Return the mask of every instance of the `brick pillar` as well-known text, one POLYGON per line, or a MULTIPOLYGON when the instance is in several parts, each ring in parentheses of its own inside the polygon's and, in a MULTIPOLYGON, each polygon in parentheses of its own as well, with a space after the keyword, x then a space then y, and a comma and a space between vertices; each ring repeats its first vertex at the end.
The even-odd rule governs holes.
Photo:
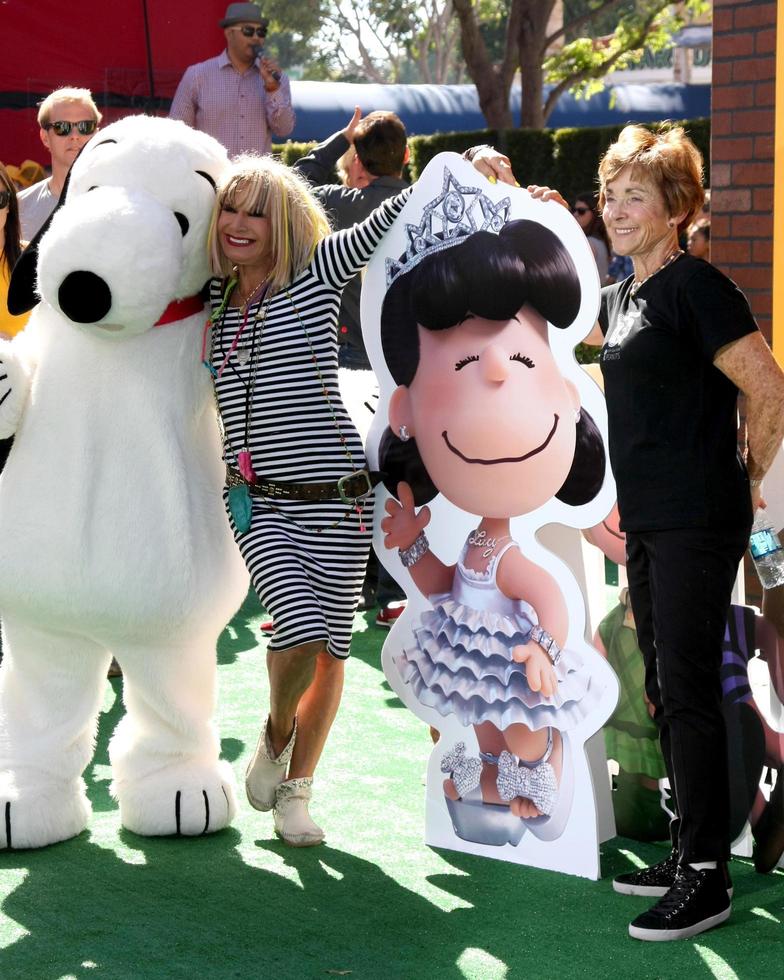
POLYGON ((774 146, 776 3, 754 1, 742 3, 732 0, 714 0, 711 171, 711 260, 743 289, 766 339, 771 340, 774 146))
MULTIPOLYGON (((711 148, 711 261, 741 287, 768 342, 771 338, 776 37, 776 2, 713 0, 713 71, 711 148)), ((745 579, 747 602, 761 604, 761 586, 748 559, 745 579)))

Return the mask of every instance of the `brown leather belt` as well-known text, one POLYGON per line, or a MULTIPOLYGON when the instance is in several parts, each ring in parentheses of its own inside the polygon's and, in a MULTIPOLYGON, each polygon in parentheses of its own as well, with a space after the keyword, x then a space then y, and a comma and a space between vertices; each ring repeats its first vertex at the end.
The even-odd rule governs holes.
POLYGON ((229 487, 246 485, 252 496, 271 498, 313 501, 338 499, 349 505, 370 494, 375 486, 384 478, 382 473, 363 469, 356 471, 333 482, 307 483, 298 483, 267 480, 260 478, 253 483, 248 483, 236 469, 227 465, 227 483, 229 487))

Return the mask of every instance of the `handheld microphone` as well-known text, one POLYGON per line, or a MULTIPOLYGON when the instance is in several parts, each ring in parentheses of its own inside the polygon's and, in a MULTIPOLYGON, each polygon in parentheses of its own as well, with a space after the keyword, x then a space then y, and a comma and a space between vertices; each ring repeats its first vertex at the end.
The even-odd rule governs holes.
MULTIPOLYGON (((264 49, 263 45, 254 44, 252 48, 254 56, 254 59, 259 58, 263 56, 264 49)), ((274 80, 279 84, 281 80, 281 72, 276 70, 271 73, 274 80)))

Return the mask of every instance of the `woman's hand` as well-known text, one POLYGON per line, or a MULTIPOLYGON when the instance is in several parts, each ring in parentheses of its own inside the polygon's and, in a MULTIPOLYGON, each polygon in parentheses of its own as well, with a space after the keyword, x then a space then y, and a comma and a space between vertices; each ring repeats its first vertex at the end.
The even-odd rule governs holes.
POLYGON ((422 530, 426 527, 430 520, 430 509, 426 506, 422 507, 417 514, 415 507, 413 493, 408 483, 402 482, 397 486, 398 500, 390 499, 386 502, 385 509, 388 515, 380 521, 380 526, 385 535, 384 544, 387 549, 399 548, 404 549, 411 547, 422 530))
POLYGON ((520 186, 512 171, 511 163, 508 157, 491 147, 483 146, 474 153, 471 159, 472 165, 492 183, 500 182, 513 186, 520 186))
POLYGON ((526 665, 526 676, 528 684, 532 691, 539 692, 545 697, 551 697, 556 693, 558 681, 552 664, 548 656, 538 644, 532 641, 527 644, 515 646, 512 651, 512 656, 515 661, 526 665))
POLYGON ((569 204, 558 191, 545 186, 535 185, 528 185, 527 190, 535 200, 549 201, 553 201, 564 206, 567 210, 571 211, 569 204))

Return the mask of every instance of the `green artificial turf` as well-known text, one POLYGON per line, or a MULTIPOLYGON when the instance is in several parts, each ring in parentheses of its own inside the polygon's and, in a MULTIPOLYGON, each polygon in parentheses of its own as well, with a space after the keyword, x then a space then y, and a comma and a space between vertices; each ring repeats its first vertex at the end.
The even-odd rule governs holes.
MULTIPOLYGON (((109 796, 108 737, 121 715, 120 679, 108 686, 95 760, 87 775, 94 812, 89 831, 74 840, 39 851, 0 853, 0 979, 13 978, 289 978, 514 978, 727 978, 784 978, 784 874, 758 876, 748 862, 733 861, 734 913, 729 924, 691 941, 655 944, 632 941, 625 933, 629 919, 645 908, 648 901, 614 894, 611 875, 662 856, 666 848, 618 839, 602 846, 603 881, 595 882, 430 848, 423 845, 423 775, 430 746, 427 728, 399 704, 380 671, 380 649, 385 633, 372 624, 372 614, 358 617, 344 700, 318 776, 312 813, 327 830, 327 844, 311 849, 288 849, 273 836, 271 815, 254 812, 243 800, 233 829, 197 839, 146 839, 120 829, 117 808, 109 796)), ((264 652, 257 629, 263 611, 249 598, 220 643, 220 725, 225 756, 233 762, 239 779, 257 738, 265 697, 264 652)))

